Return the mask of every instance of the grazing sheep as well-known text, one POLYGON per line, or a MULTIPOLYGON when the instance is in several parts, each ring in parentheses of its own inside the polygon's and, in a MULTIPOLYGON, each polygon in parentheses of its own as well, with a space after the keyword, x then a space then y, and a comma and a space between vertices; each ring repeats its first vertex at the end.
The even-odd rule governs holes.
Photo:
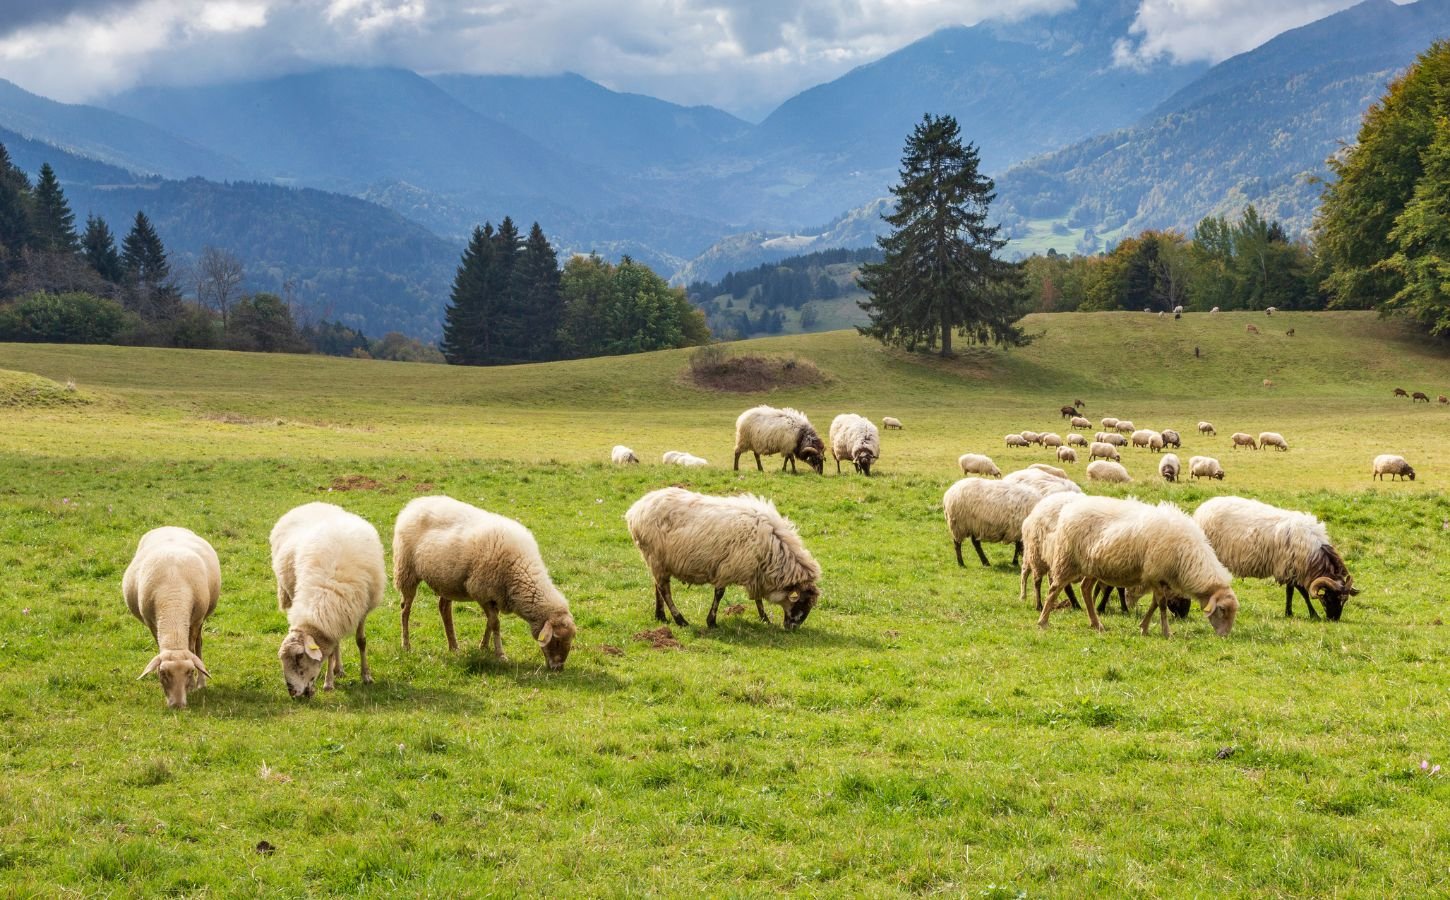
MULTIPOLYGON (((1153 507, 1135 500, 1123 500, 1107 497, 1089 497, 1064 505, 1059 514, 1052 549, 1049 594, 1039 618, 1039 627, 1046 629, 1058 595, 1070 583, 1084 579, 1125 588, 1137 595, 1152 590, 1154 600, 1140 623, 1140 631, 1146 635, 1154 612, 1161 609, 1162 634, 1169 637, 1167 600, 1172 596, 1185 595, 1197 600, 1219 636, 1230 634, 1238 608, 1229 571, 1219 562, 1201 528, 1175 505, 1165 502, 1153 507)), ((1086 603, 1092 628, 1102 631, 1094 603, 1086 603)))
POLYGON ((1172 429, 1165 429, 1160 434, 1165 447, 1181 448, 1181 439, 1178 432, 1172 429))
POLYGON ((1049 493, 1056 490, 1063 490, 1080 491, 1067 472, 1060 468, 1042 463, 1033 463, 1024 469, 1016 471, 1007 475, 1004 480, 1032 483, 1042 488, 1049 493), (1050 476, 1057 481, 1049 480, 1042 476, 1050 476), (1059 484, 1058 481, 1065 482, 1067 484, 1059 484))
POLYGON ((1119 420, 1114 417, 1105 417, 1100 420, 1101 427, 1106 431, 1110 431, 1116 428, 1119 420))
POLYGON ((1073 416, 1070 422, 1071 427, 1084 429, 1091 428, 1091 421, 1081 416, 1073 416))
POLYGON ((1445 395, 1438 395, 1438 402, 1441 404, 1450 404, 1450 398, 1445 395))
POLYGON ((1098 481, 1110 483, 1129 483, 1133 480, 1125 468, 1120 463, 1101 460, 1096 460, 1087 466, 1087 476, 1090 481, 1098 481))
POLYGON ((1215 458, 1203 456, 1192 456, 1189 461, 1189 470, 1192 479, 1205 478, 1224 480, 1225 474, 1221 465, 1215 458))
POLYGON ((1216 436, 1216 430, 1212 423, 1205 421, 1200 421, 1197 425, 1197 429, 1201 434, 1214 435, 1216 436))
POLYGON ((687 452, 679 451, 667 451, 662 456, 662 461, 667 464, 671 464, 689 467, 703 467, 708 466, 708 461, 687 452))
POLYGON ((1098 441, 1091 444, 1089 450, 1089 460, 1100 458, 1110 460, 1117 461, 1121 458, 1116 446, 1110 443, 1102 441, 1098 441))
POLYGON ((889 430, 901 430, 903 427, 899 419, 889 416, 885 416, 882 420, 882 428, 889 430))
POLYGON ((1347 598, 1359 593, 1340 555, 1331 544, 1324 524, 1311 514, 1283 509, 1242 497, 1217 497, 1204 502, 1195 512, 1194 519, 1204 532, 1220 561, 1238 578, 1272 578, 1285 587, 1285 616, 1292 616, 1293 591, 1298 590, 1312 618, 1319 618, 1309 595, 1319 596, 1330 621, 1339 621, 1347 598))
POLYGON ((1291 328, 1285 331, 1285 335, 1289 337, 1295 336, 1296 332, 1296 328, 1291 328))
POLYGON ((1022 438, 1030 444, 1041 444, 1041 434, 1033 431, 1022 431, 1020 434, 1022 438))
POLYGON ((1260 449, 1253 435, 1241 432, 1236 432, 1231 437, 1232 444, 1230 449, 1237 449, 1238 447, 1245 446, 1256 450, 1260 449))
POLYGON ((1095 440, 1099 442, 1106 443, 1119 447, 1126 446, 1127 442, 1127 438, 1123 435, 1115 432, 1100 432, 1095 435, 1095 440))
POLYGON ((1264 432, 1259 435, 1258 440, 1260 448, 1273 447, 1278 450, 1287 452, 1289 448, 1286 441, 1281 434, 1272 432, 1264 432))
POLYGON ((130 612, 148 628, 156 642, 158 652, 145 667, 138 680, 156 672, 169 708, 186 708, 188 689, 205 685, 209 675, 201 656, 203 621, 215 610, 220 590, 220 564, 211 544, 186 528, 167 526, 150 530, 140 539, 135 555, 123 575, 122 592, 130 612))
POLYGON ((1424 392, 1416 391, 1411 394, 1412 403, 1422 401, 1428 404, 1430 401, 1429 397, 1424 392))
POLYGON ((1140 447, 1147 448, 1157 433, 1148 429, 1137 429, 1132 432, 1129 439, 1133 447, 1140 447))
POLYGON ((790 408, 779 409, 763 405, 746 410, 737 418, 733 469, 738 472, 740 455, 752 451, 759 471, 763 471, 761 455, 783 454, 782 472, 789 465, 793 474, 797 471, 795 464, 797 458, 806 462, 818 474, 823 474, 825 445, 803 412, 790 408))
POLYGON ((1382 481, 1385 474, 1391 475, 1393 481, 1405 477, 1414 482, 1416 476, 1415 471, 1402 456, 1391 454, 1382 454, 1374 457, 1372 477, 1382 481))
POLYGON ((1074 406, 1079 409, 1085 407, 1085 403, 1080 399, 1074 399, 1074 406))
POLYGON ((1214 305, 1209 311, 1210 314, 1215 314, 1220 312, 1220 307, 1214 305))
MULTIPOLYGON (((1043 604, 1041 582, 1050 570, 1053 551, 1053 542, 1062 508, 1086 495, 1067 492, 1060 492, 1041 499, 1024 520, 1021 528, 1022 546, 1019 601, 1025 601, 1026 590, 1029 579, 1034 582, 1036 608, 1040 610, 1043 604)), ((1064 587, 1068 597, 1075 607, 1079 605, 1070 584, 1064 587)))
POLYGON ((1172 310, 1175 315, 1181 315, 1184 311, 1184 307, 1181 305, 1176 305, 1172 310))
POLYGON ((1070 447, 1062 446, 1057 448, 1056 456, 1059 461, 1069 463, 1077 463, 1077 453, 1070 447))
POLYGON ((682 451, 675 451, 666 451, 663 453, 661 458, 663 463, 668 464, 674 464, 680 457, 690 455, 682 451))
POLYGON ((614 465, 637 464, 640 462, 638 458, 631 449, 623 445, 617 445, 612 449, 611 456, 611 460, 614 465))
POLYGON ((870 420, 856 414, 841 414, 834 418, 828 432, 832 453, 840 475, 840 462, 842 458, 851 460, 856 471, 868 477, 873 462, 880 457, 880 439, 878 430, 870 420))
POLYGON ((1260 332, 1256 326, 1250 324, 1246 326, 1246 332, 1252 334, 1259 334, 1260 332))
POLYGON ((710 584, 716 589, 706 626, 715 627, 717 609, 728 585, 740 585, 755 602, 761 620, 770 622, 763 605, 766 599, 783 607, 783 627, 789 631, 801 626, 817 602, 820 567, 803 544, 793 524, 778 513, 772 502, 752 495, 728 497, 707 496, 677 488, 665 488, 648 493, 630 507, 624 516, 631 536, 650 571, 655 584, 655 618, 666 622, 665 607, 679 626, 689 625, 673 603, 670 587, 672 577, 686 584, 710 584))
POLYGON ((1167 453, 1161 458, 1158 469, 1160 474, 1167 481, 1171 483, 1178 481, 1180 472, 1180 461, 1178 455, 1171 453, 1167 453))
POLYGON ((1066 444, 1070 446, 1079 446, 1086 447, 1089 443, 1084 435, 1076 433, 1072 433, 1066 436, 1066 444))
POLYGON ((1044 447, 1055 448, 1063 446, 1063 438, 1055 433, 1045 433, 1040 436, 1040 442, 1044 447))
POLYGON ((1037 470, 1024 470, 1013 473, 1001 481, 967 478, 958 481, 948 488, 943 497, 944 512, 959 566, 965 567, 961 549, 963 540, 970 540, 983 566, 991 566, 980 542, 1009 543, 1014 544, 1013 565, 1018 565, 1021 551, 1021 523, 1039 500, 1050 493, 1065 491, 1076 492, 1081 490, 1071 482, 1037 470))
POLYGON ((958 463, 964 475, 978 475, 990 477, 1001 477, 1001 471, 989 457, 981 454, 967 453, 959 457, 958 463))
POLYGON ((1262 382, 1262 386, 1267 389, 1271 389, 1275 387, 1275 383, 1271 379, 1265 378, 1262 382))
POLYGON ((396 517, 393 540, 394 583, 402 598, 402 638, 404 650, 410 649, 410 614, 419 584, 427 584, 437 596, 450 651, 458 650, 451 609, 453 602, 478 602, 488 620, 481 647, 491 644, 497 659, 506 659, 501 638, 499 613, 513 613, 527 622, 550 670, 562 670, 577 630, 567 602, 550 577, 533 534, 522 523, 444 496, 428 496, 411 500, 396 517))
POLYGON ((1031 444, 1022 434, 1009 434, 1005 436, 1005 442, 1007 447, 1026 447, 1031 444))
POLYGON ((383 547, 376 528, 362 518, 329 503, 313 502, 295 508, 281 517, 270 533, 272 565, 278 586, 279 607, 287 614, 289 629, 278 651, 289 696, 312 697, 316 679, 327 661, 323 690, 333 690, 335 677, 341 676, 340 642, 347 633, 354 632, 363 684, 373 682, 366 655, 365 621, 368 614, 382 604, 386 581, 383 547))
POLYGON ((1270 306, 1265 309, 1266 315, 1270 316, 1277 311, 1276 307, 1270 306))
POLYGON ((1130 420, 1119 420, 1114 430, 1125 435, 1130 434, 1137 429, 1135 424, 1130 420))
POLYGON ((1396 387, 1393 392, 1394 396, 1399 397, 1407 397, 1409 396, 1408 392, 1403 389, 1396 387))
POLYGON ((1077 407, 1064 405, 1065 406, 1060 407, 1060 413, 1062 418, 1069 419, 1077 416, 1078 412, 1077 407))

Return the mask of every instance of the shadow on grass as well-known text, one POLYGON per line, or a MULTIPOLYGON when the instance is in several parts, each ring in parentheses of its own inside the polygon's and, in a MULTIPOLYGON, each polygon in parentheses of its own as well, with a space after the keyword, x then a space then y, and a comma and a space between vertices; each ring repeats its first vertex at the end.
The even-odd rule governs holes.
POLYGON ((456 691, 429 686, 425 687, 397 680, 379 678, 374 684, 365 685, 355 679, 345 679, 339 682, 331 696, 320 689, 312 700, 295 700, 289 697, 279 677, 275 691, 252 685, 208 685, 203 691, 194 693, 191 708, 192 714, 224 719, 260 719, 286 714, 299 705, 316 704, 329 705, 345 697, 350 706, 409 709, 420 707, 455 708, 469 704, 472 698, 456 691))
POLYGON ((549 671, 541 657, 522 660, 498 660, 492 653, 475 649, 461 654, 454 664, 468 675, 492 678, 507 677, 519 685, 548 690, 572 691, 600 694, 616 692, 625 685, 609 672, 588 666, 588 653, 581 647, 576 647, 562 672, 549 671))
POLYGON ((691 625, 696 640, 715 640, 732 645, 787 650, 799 649, 803 647, 842 647, 878 649, 883 645, 873 637, 847 635, 811 626, 809 621, 796 631, 788 632, 781 628, 778 618, 770 624, 760 622, 751 611, 738 617, 729 617, 720 621, 715 628, 691 625))

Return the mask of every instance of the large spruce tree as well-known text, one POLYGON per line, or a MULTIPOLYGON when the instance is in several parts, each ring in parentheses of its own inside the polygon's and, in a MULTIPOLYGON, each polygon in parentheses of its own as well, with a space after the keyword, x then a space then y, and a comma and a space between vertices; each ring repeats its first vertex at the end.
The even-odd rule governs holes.
POLYGON ((448 362, 457 365, 482 365, 487 357, 486 322, 492 287, 495 246, 492 224, 481 227, 475 227, 456 272, 449 304, 446 309, 441 348, 448 362))
POLYGON ((908 138, 900 171, 901 183, 892 188, 897 209, 885 217, 894 232, 877 240, 885 260, 864 266, 858 283, 872 296, 860 304, 870 317, 870 325, 859 330, 886 343, 912 348, 940 346, 942 356, 951 355, 953 331, 975 343, 1020 344, 1025 339, 1016 324, 1014 293, 1006 288, 1014 281, 1015 269, 995 255, 1007 242, 998 236, 1000 227, 988 224, 988 208, 995 198, 993 181, 979 172, 979 157, 975 144, 962 144, 958 124, 952 116, 935 117, 927 114, 908 138))
POLYGON ((34 246, 41 251, 64 253, 74 253, 80 249, 74 225, 75 217, 67 202, 57 177, 49 163, 43 163, 32 194, 32 226, 34 246))
POLYGON ((0 284, 4 281, 18 264, 23 250, 31 243, 29 207, 30 203, 30 187, 29 180, 25 173, 13 164, 6 148, 0 143, 0 284))
POLYGON ((124 276, 122 262, 111 231, 104 219, 96 216, 87 216, 85 231, 80 241, 82 254, 93 270, 109 283, 120 284, 124 276))
POLYGON ((126 305, 149 321, 163 321, 173 318, 180 309, 180 295, 169 281, 170 267, 162 240, 143 211, 138 211, 131 228, 122 243, 122 269, 126 285, 126 305))
POLYGON ((539 224, 534 222, 514 268, 511 294, 517 305, 524 351, 528 359, 541 361, 558 358, 558 334, 563 318, 563 302, 557 256, 539 224))

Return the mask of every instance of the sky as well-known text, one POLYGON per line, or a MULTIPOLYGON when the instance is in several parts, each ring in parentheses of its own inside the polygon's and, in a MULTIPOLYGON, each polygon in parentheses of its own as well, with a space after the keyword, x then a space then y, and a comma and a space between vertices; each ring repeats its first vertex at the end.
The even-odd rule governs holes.
MULTIPOLYGON (((574 71, 617 90, 644 93, 687 105, 711 104, 756 121, 790 96, 908 44, 942 27, 1057 11, 1091 0, 559 0, 0 0, 0 76, 43 96, 70 102, 93 101, 139 84, 205 82, 265 77, 330 65, 395 65, 428 74, 443 72, 538 75, 574 71)), ((1107 64, 1130 66, 1154 59, 1215 62, 1256 46, 1278 33, 1351 5, 1357 0, 1139 0, 1136 19, 1107 64)))

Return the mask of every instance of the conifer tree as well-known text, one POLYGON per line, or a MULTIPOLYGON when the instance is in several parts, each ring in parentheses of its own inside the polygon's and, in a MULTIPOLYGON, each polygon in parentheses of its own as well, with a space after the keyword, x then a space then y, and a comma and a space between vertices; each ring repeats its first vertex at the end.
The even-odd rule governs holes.
POLYGON ((70 209, 58 180, 50 164, 46 163, 41 166, 38 180, 32 193, 31 214, 34 247, 44 251, 62 253, 74 253, 80 249, 74 226, 75 216, 70 209))
POLYGON ((169 282, 170 268, 164 247, 159 236, 143 211, 138 211, 130 231, 122 242, 122 269, 127 288, 126 305, 151 322, 168 320, 180 311, 180 296, 169 282))
POLYGON ((124 276, 121 259, 115 244, 113 235, 104 219, 96 216, 88 216, 85 231, 81 239, 81 252, 91 268, 105 280, 113 284, 120 284, 124 276))
POLYGON ((456 273, 449 304, 445 311, 444 331, 441 348, 448 362, 457 365, 481 365, 487 351, 484 318, 488 310, 495 250, 494 233, 490 223, 481 228, 475 227, 456 273))
POLYGON ((516 292, 520 286, 515 280, 515 272, 521 255, 522 239, 512 218, 505 215, 494 236, 494 263, 490 280, 490 301, 486 314, 486 328, 490 350, 484 364, 502 364, 521 361, 526 358, 529 341, 521 301, 516 292))
POLYGON ((18 263, 23 249, 30 243, 31 235, 28 211, 30 203, 30 185, 26 174, 13 164, 6 148, 0 143, 0 282, 4 281, 18 263))
POLYGON ((556 254, 539 225, 535 221, 514 268, 512 295, 517 303, 526 357, 532 360, 548 360, 558 357, 557 337, 563 316, 563 301, 560 289, 560 274, 556 254))

